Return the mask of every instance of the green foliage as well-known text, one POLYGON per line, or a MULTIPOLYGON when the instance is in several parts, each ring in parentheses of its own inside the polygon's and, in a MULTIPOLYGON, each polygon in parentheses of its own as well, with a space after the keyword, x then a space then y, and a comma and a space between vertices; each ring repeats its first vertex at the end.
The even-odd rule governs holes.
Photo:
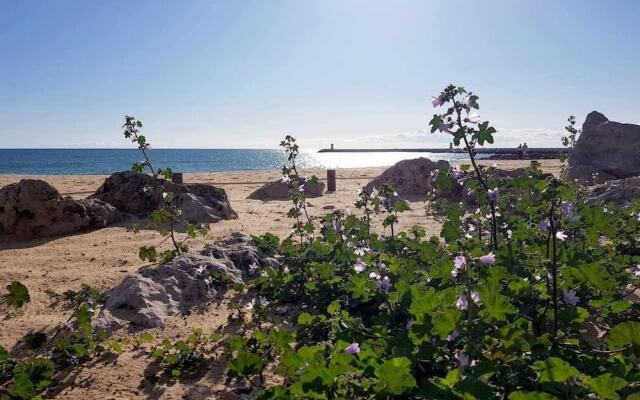
POLYGON ((28 290, 26 286, 20 282, 15 281, 10 284, 6 286, 7 292, 3 298, 5 303, 11 306, 18 308, 22 307, 26 303, 30 302, 30 295, 28 290))
MULTIPOLYGON (((152 347, 149 357, 160 365, 171 377, 176 378, 196 373, 204 366, 207 361, 207 357, 216 348, 215 344, 220 338, 220 334, 205 335, 202 329, 198 328, 193 330, 189 336, 184 340, 180 340, 173 342, 166 339, 159 345, 152 347)), ((141 340, 145 341, 149 338, 142 337, 141 340)))
MULTIPOLYGON (((492 167, 473 166, 458 170, 438 171, 433 178, 435 195, 429 198, 429 212, 443 223, 441 237, 426 238, 423 230, 395 231, 401 212, 407 208, 389 186, 358 194, 355 205, 359 216, 337 210, 320 218, 320 231, 304 231, 299 241, 293 236, 281 242, 271 234, 256 238, 262 249, 278 254, 282 267, 264 267, 247 287, 266 299, 259 308, 260 323, 252 326, 250 335, 229 340, 229 377, 248 380, 261 389, 260 399, 396 398, 411 399, 513 399, 517 400, 602 398, 607 399, 633 399, 639 387, 640 306, 626 296, 640 285, 637 272, 640 256, 633 248, 640 234, 639 208, 637 204, 620 209, 585 203, 581 188, 566 184, 540 171, 538 162, 532 165, 516 177, 503 177, 492 167), (276 309, 286 306, 297 311, 289 317, 291 330, 282 341, 271 337, 272 326, 283 326, 273 315, 276 309), (456 191, 471 192, 467 204, 448 201, 446 194, 456 191), (278 386, 263 379, 264 370, 276 371, 278 386), (594 329, 606 333, 602 343, 585 333, 594 329), (384 226, 385 236, 372 231, 375 218, 384 226)), ((461 88, 450 86, 440 95, 442 102, 450 104, 443 115, 433 116, 432 130, 437 131, 450 120, 459 127, 450 133, 472 153, 475 144, 492 143, 495 131, 487 122, 475 123, 470 111, 478 108, 478 97, 461 88)), ((299 197, 293 196, 292 219, 304 216, 299 197)), ((295 158, 298 150, 292 137, 285 142, 295 158)))

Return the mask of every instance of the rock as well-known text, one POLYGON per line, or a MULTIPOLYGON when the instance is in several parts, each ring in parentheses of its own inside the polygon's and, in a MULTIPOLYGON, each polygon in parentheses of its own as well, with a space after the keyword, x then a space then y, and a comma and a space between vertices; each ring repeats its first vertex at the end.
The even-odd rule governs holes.
MULTIPOLYGON (((224 189, 218 188, 211 185, 196 183, 183 185, 187 188, 187 193, 191 195, 192 200, 196 200, 202 204, 208 212, 208 218, 213 220, 214 218, 229 220, 238 218, 237 214, 231 207, 228 198, 224 189)), ((177 200, 179 205, 183 210, 183 213, 188 213, 189 211, 184 203, 184 199, 179 196, 177 200)), ((183 217, 192 223, 203 222, 205 217, 204 214, 201 219, 196 216, 193 220, 185 216, 183 217)), ((184 193, 181 197, 188 197, 184 193)))
POLYGON ((640 175, 640 126, 610 121, 601 113, 593 111, 587 117, 583 125, 581 134, 574 148, 570 153, 568 159, 568 168, 564 175, 565 179, 576 179, 588 182, 600 182, 617 179, 622 179, 640 175))
POLYGON ((120 217, 118 211, 110 205, 98 199, 75 200, 70 197, 64 197, 52 186, 43 180, 24 179, 19 182, 8 185, 0 189, 0 235, 20 239, 30 239, 63 235, 88 230, 101 228, 118 221, 120 217))
MULTIPOLYGON (((96 198, 106 202, 123 212, 144 216, 148 215, 161 206, 162 200, 160 191, 149 190, 145 191, 145 188, 154 187, 154 178, 149 175, 125 171, 112 174, 97 190, 90 198, 96 198)), ((178 184, 160 179, 164 192, 174 192, 176 204, 183 210, 183 218, 192 223, 203 223, 216 222, 222 219, 237 219, 237 214, 231 207, 225 191, 210 185, 202 184, 178 184)))
MULTIPOLYGON (((442 160, 435 162, 423 157, 420 158, 405 160, 399 162, 387 169, 380 175, 367 184, 363 189, 370 193, 374 187, 379 188, 384 184, 388 184, 393 187, 400 197, 425 196, 433 190, 433 185, 432 172, 441 169, 450 169, 450 164, 446 161, 442 160)), ((462 195, 460 190, 460 196, 462 195)))
POLYGON ((170 263, 141 269, 136 275, 128 276, 117 286, 109 292, 108 298, 96 321, 96 327, 101 327, 110 332, 129 323, 141 328, 152 328, 160 326, 167 316, 186 312, 195 307, 211 301, 222 287, 218 280, 211 279, 212 274, 224 276, 230 283, 242 283, 251 273, 249 266, 254 263, 262 267, 274 267, 278 265, 277 259, 262 252, 250 237, 241 233, 235 233, 230 236, 206 248, 198 253, 189 253, 176 258, 170 263))
POLYGON ((640 198, 640 177, 634 177, 626 179, 613 180, 600 184, 594 185, 588 188, 588 193, 586 201, 589 204, 595 204, 600 203, 604 204, 613 203, 619 206, 624 206, 640 198))
MULTIPOLYGON (((266 201, 271 200, 287 200, 289 195, 289 187, 287 183, 283 183, 280 179, 276 181, 271 182, 264 185, 252 193, 246 198, 251 199, 266 201)), ((305 182, 304 185, 304 193, 307 198, 321 197, 325 189, 325 183, 318 181, 317 183, 305 182)))

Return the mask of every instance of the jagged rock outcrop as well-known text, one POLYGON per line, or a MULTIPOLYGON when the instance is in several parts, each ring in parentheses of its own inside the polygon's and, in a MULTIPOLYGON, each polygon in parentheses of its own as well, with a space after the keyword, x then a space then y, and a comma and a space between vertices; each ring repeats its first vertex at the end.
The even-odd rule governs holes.
MULTIPOLYGON (((250 194, 247 198, 250 199, 267 201, 270 200, 287 200, 289 195, 289 185, 279 180, 277 181, 271 182, 264 185, 250 194)), ((323 195, 325 188, 325 184, 319 181, 314 183, 308 181, 304 183, 304 191, 305 197, 310 198, 319 197, 323 195)))
POLYGON ((601 113, 594 111, 587 116, 582 128, 582 132, 573 150, 569 153, 568 162, 568 168, 564 175, 565 179, 578 180, 589 182, 600 182, 617 179, 622 179, 640 175, 640 126, 610 121, 601 113))
MULTIPOLYGON (((157 209, 162 204, 161 191, 145 189, 146 188, 153 188, 156 183, 151 175, 125 171, 112 174, 96 191, 90 198, 100 199, 112 205, 122 212, 145 216, 157 209)), ((174 193, 176 205, 182 209, 182 217, 190 223, 205 223, 216 222, 222 219, 237 219, 237 213, 231 208, 225 190, 209 185, 196 183, 192 184, 178 184, 164 180, 160 180, 163 187, 162 191, 174 193)))
POLYGON ((274 257, 263 252, 250 237, 242 233, 235 233, 198 253, 189 253, 176 258, 170 263, 141 269, 136 275, 128 276, 117 286, 109 292, 107 300, 96 322, 96 326, 110 331, 129 324, 142 328, 159 327, 167 316, 175 315, 211 301, 222 287, 215 278, 223 277, 231 283, 240 283, 251 273, 250 265, 254 264, 260 267, 276 267, 279 261, 274 257))
MULTIPOLYGON (((426 158, 425 157, 400 161, 387 169, 380 175, 367 184, 363 189, 368 192, 372 191, 374 187, 379 189, 383 184, 387 184, 393 187, 400 197, 424 196, 432 192, 434 185, 433 176, 437 170, 443 169, 447 170, 451 168, 449 162, 442 160, 435 162, 426 158)), ((462 190, 460 186, 459 193, 451 195, 458 200, 462 198, 462 190)))
POLYGON ((63 197, 55 188, 45 181, 32 179, 24 179, 19 182, 8 185, 0 189, 0 236, 5 236, 17 239, 30 239, 56 236, 94 229, 102 228, 119 220, 120 216, 117 210, 112 206, 98 199, 91 199, 75 200, 70 197, 63 197))
POLYGON ((588 188, 587 202, 591 204, 602 203, 604 204, 613 203, 619 206, 624 206, 640 198, 640 176, 626 179, 613 180, 600 184, 594 185, 588 188))

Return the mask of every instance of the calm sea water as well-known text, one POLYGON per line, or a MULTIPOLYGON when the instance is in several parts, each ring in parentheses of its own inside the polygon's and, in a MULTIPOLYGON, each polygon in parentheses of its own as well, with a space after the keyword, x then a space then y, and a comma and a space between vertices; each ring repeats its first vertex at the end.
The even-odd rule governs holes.
MULTIPOLYGON (((0 174, 80 175, 85 174, 106 174, 129 169, 133 163, 141 160, 141 154, 135 149, 0 149, 0 174)), ((244 170, 262 170, 279 169, 287 160, 282 150, 269 149, 153 149, 150 152, 153 165, 161 168, 170 167, 176 172, 210 172, 244 170)), ((442 159, 450 161, 465 159, 464 155, 459 154, 413 153, 326 153, 306 152, 301 155, 299 164, 301 168, 353 168, 391 165, 401 160, 422 157, 438 160, 442 159)))

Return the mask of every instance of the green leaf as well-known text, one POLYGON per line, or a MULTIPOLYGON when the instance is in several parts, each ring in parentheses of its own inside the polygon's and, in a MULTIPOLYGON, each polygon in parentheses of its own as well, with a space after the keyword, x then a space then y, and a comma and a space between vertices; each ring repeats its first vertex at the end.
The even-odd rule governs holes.
POLYGON ((516 312, 515 307, 510 302, 509 298, 501 294, 501 284, 495 280, 491 280, 484 283, 479 289, 480 296, 482 303, 482 308, 481 315, 488 317, 490 320, 501 321, 506 321, 506 314, 512 314, 516 312))
POLYGON ((609 332, 607 336, 606 341, 610 348, 613 349, 624 347, 628 345, 640 345, 640 322, 628 321, 619 324, 613 327, 609 332))
POLYGON ((405 357, 398 357, 386 361, 381 365, 376 368, 375 373, 379 381, 377 385, 380 391, 384 389, 389 393, 395 395, 399 395, 416 386, 416 381, 411 372, 411 363, 409 359, 405 357))
POLYGON ((607 373, 594 378, 590 377, 586 379, 587 384, 591 390, 605 399, 617 400, 621 397, 615 392, 627 386, 627 381, 621 378, 616 377, 609 373, 607 373))
POLYGON ((30 301, 30 295, 26 286, 19 282, 15 281, 10 284, 6 286, 8 292, 5 296, 5 300, 8 305, 11 305, 19 308, 30 301))
POLYGON ((241 351, 235 359, 231 360, 228 365, 229 369, 227 373, 230 377, 248 377, 260 373, 264 365, 263 361, 257 354, 241 351))
POLYGON ((446 338, 456 327, 460 319, 462 314, 457 310, 449 309, 442 312, 435 313, 432 317, 432 321, 433 327, 432 332, 437 335, 441 338, 446 338))
POLYGON ((564 382, 568 379, 579 375, 579 371, 562 359, 555 357, 551 357, 543 361, 538 361, 533 364, 533 368, 539 373, 539 378, 541 382, 564 382))

